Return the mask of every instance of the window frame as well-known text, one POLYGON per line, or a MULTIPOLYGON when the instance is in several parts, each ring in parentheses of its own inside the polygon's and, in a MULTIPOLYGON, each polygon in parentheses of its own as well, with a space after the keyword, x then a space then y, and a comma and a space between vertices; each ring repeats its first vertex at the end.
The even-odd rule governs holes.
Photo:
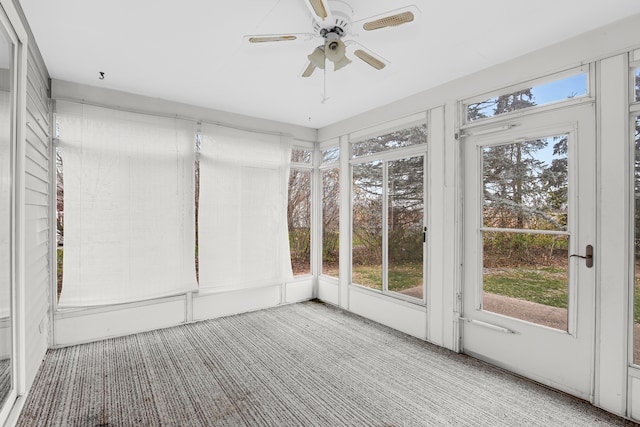
POLYGON ((460 129, 465 129, 480 126, 489 123, 494 123, 505 120, 509 120, 515 117, 536 112, 545 111, 561 107, 593 101, 594 89, 590 63, 581 66, 557 72, 540 77, 520 82, 509 86, 503 87, 467 98, 463 99, 459 102, 459 115, 461 124, 460 129), (468 116, 468 107, 469 105, 481 102, 497 97, 532 88, 557 81, 567 78, 576 76, 582 74, 586 74, 586 94, 559 100, 489 117, 469 121, 468 116))
MULTIPOLYGON (((350 156, 348 160, 349 168, 349 182, 348 186, 350 203, 349 240, 349 277, 346 279, 349 287, 421 306, 428 306, 428 252, 429 242, 428 237, 423 248, 423 261, 422 265, 423 277, 423 295, 421 299, 413 297, 394 291, 388 290, 388 277, 384 278, 388 273, 388 248, 384 248, 388 243, 388 230, 385 224, 388 213, 388 180, 386 171, 390 161, 406 159, 423 155, 424 172, 423 181, 423 226, 426 227, 430 206, 427 192, 429 179, 429 142, 431 131, 427 111, 416 114, 367 129, 349 134, 348 139, 349 152, 352 152, 352 143, 424 124, 427 128, 427 142, 423 144, 418 144, 389 149, 357 157, 350 156), (382 289, 378 290, 353 282, 353 174, 354 166, 361 164, 369 163, 375 161, 381 161, 383 170, 382 246, 382 289)), ((343 184, 340 188, 346 188, 343 184)))
POLYGON ((628 366, 637 368, 640 367, 640 360, 634 360, 635 349, 635 299, 636 295, 635 276, 637 272, 635 262, 636 257, 635 250, 635 241, 638 231, 635 226, 635 217, 636 211, 635 204, 635 183, 636 163, 635 130, 636 118, 640 118, 640 99, 636 99, 635 88, 635 76, 636 70, 640 69, 640 49, 629 52, 629 77, 628 75, 629 119, 628 132, 629 138, 629 189, 629 234, 630 236, 628 250, 630 262, 629 267, 629 331, 628 366))
MULTIPOLYGON (((338 178, 340 181, 341 176, 340 172, 341 160, 344 154, 341 150, 339 138, 335 138, 317 144, 316 158, 316 164, 317 176, 316 174, 317 190, 316 208, 317 225, 315 234, 317 243, 316 247, 317 249, 317 276, 327 280, 338 282, 340 278, 340 268, 338 268, 338 276, 332 276, 328 275, 323 272, 324 259, 323 258, 324 250, 323 227, 324 213, 323 195, 324 197, 323 176, 323 172, 330 170, 337 170, 338 178), (337 149, 339 154, 336 160, 329 162, 323 162, 323 157, 322 152, 327 150, 337 149)), ((342 213, 341 194, 338 195, 338 230, 340 230, 340 225, 342 213)), ((342 183, 340 182, 338 188, 339 192, 343 192, 342 183)), ((341 262, 339 257, 338 264, 341 262)))
MULTIPOLYGON (((298 140, 294 140, 291 146, 292 151, 296 149, 301 150, 310 151, 311 155, 311 162, 297 162, 289 161, 289 178, 292 169, 310 172, 310 192, 309 196, 310 204, 310 238, 309 246, 310 250, 309 273, 297 274, 293 273, 291 282, 301 281, 306 280, 316 275, 317 268, 315 259, 317 251, 315 245, 316 240, 315 233, 317 218, 315 198, 317 193, 316 186, 317 179, 316 166, 315 166, 318 156, 315 148, 315 144, 310 142, 298 140)), ((287 229, 289 225, 287 220, 287 229)))

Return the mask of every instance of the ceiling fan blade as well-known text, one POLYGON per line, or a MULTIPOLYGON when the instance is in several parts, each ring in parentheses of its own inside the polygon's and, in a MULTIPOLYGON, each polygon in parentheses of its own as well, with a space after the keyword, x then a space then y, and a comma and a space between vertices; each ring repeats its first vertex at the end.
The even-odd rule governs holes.
POLYGON ((283 41, 293 41, 297 39, 297 37, 293 35, 283 35, 281 36, 252 36, 248 37, 248 42, 251 43, 276 42, 283 41))
POLYGON ((302 74, 302 77, 310 77, 315 70, 317 68, 310 62, 302 74))
POLYGON ((379 15, 356 21, 353 24, 354 27, 360 27, 367 31, 371 31, 390 27, 394 27, 413 22, 419 13, 419 9, 414 6, 409 6, 407 7, 395 10, 379 15))
POLYGON ((385 59, 359 43, 353 40, 346 40, 345 43, 349 49, 349 52, 364 62, 377 70, 381 70, 390 65, 390 62, 385 59))
POLYGON ((326 23, 332 22, 333 18, 332 15, 331 10, 328 4, 328 0, 304 0, 307 6, 311 12, 313 16, 315 21, 319 23, 321 26, 326 23))
POLYGON ((383 69, 386 65, 384 62, 367 52, 360 49, 354 50, 354 55, 377 70, 383 69))
POLYGON ((287 34, 271 34, 251 35, 247 35, 242 38, 248 43, 255 44, 277 42, 307 41, 311 40, 319 36, 315 34, 311 33, 291 33, 287 34))

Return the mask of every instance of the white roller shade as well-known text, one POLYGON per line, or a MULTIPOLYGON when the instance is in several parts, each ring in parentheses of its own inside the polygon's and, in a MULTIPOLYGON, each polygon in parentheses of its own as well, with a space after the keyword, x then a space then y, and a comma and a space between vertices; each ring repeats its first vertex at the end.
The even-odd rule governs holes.
POLYGON ((183 293, 197 288, 194 260, 195 250, 194 183, 195 123, 71 103, 58 102, 58 119, 64 171, 64 208, 65 214, 63 286, 59 307, 76 307, 137 301, 183 293))
POLYGON ((286 221, 288 165, 290 154, 290 142, 286 138, 203 124, 200 163, 199 252, 200 289, 224 289, 279 284, 292 277, 286 221))

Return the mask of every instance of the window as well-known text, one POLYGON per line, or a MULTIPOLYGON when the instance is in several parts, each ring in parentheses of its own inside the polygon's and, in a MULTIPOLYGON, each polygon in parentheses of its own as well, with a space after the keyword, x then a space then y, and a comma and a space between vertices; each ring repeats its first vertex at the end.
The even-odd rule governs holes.
POLYGON ((287 219, 292 268, 294 276, 306 275, 311 273, 311 226, 312 206, 311 202, 312 176, 312 153, 311 149, 298 148, 294 147, 291 153, 291 164, 288 185, 288 196, 287 219))
POLYGON ((312 152, 310 149, 296 148, 291 149, 291 163, 298 163, 311 164, 312 158, 312 152))
POLYGON ((322 259, 321 274, 337 278, 339 277, 339 226, 340 204, 340 186, 339 173, 340 171, 338 162, 339 158, 339 148, 335 147, 327 150, 322 151, 321 179, 322 185, 322 259))
POLYGON ((371 154, 352 161, 352 283, 405 298, 424 300, 425 240, 425 151, 414 147, 427 142, 427 128, 424 124, 395 131, 355 143, 362 151, 371 154), (385 151, 384 157, 377 154, 385 151), (393 147, 393 153, 387 151, 393 147))
MULTIPOLYGON (((634 227, 635 231, 634 246, 635 269, 634 276, 634 335, 637 336, 640 332, 640 116, 636 116, 633 121, 634 129, 635 164, 634 171, 634 227)), ((633 362, 640 365, 640 349, 637 343, 634 346, 634 353, 633 362)))
POLYGON ((63 272, 64 244, 64 185, 63 162, 62 149, 56 146, 56 218, 57 274, 57 298, 59 299, 62 290, 63 272))
POLYGON ((636 68, 633 76, 634 78, 634 84, 635 102, 640 102, 640 68, 636 68))
POLYGON ((352 156, 355 158, 391 150, 419 144, 426 144, 427 140, 427 134, 424 126, 419 125, 405 128, 385 134, 361 140, 352 141, 352 156))
POLYGON ((576 97, 584 96, 588 93, 587 82, 587 74, 583 72, 578 74, 535 85, 527 86, 505 93, 471 102, 465 102, 466 116, 467 121, 471 122, 529 108, 548 104, 576 97))
POLYGON ((374 161, 353 166, 353 174, 352 203, 353 207, 352 244, 352 282, 374 289, 382 290, 382 251, 383 197, 383 161, 374 161))

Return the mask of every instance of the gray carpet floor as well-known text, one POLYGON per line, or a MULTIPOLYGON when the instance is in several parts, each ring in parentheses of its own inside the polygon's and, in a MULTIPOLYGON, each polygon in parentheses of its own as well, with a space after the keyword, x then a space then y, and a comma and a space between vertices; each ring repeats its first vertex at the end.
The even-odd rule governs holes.
POLYGON ((476 360, 432 345, 322 303, 307 302, 61 349, 48 351, 18 422, 19 426, 464 426, 617 426, 634 424, 595 408, 587 403, 528 381, 476 360))

